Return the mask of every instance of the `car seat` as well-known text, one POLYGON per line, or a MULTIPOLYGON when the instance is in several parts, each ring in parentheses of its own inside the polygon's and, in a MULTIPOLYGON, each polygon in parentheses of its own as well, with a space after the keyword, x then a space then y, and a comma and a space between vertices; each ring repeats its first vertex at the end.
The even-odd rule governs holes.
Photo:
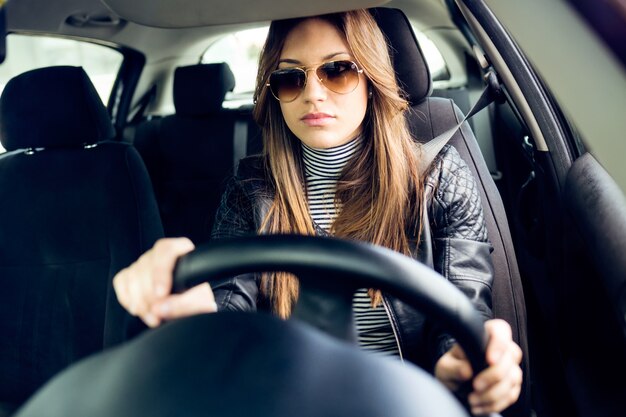
POLYGON ((107 111, 85 72, 81 67, 58 66, 38 69, 21 74, 9 81, 0 98, 0 141, 8 152, 0 156, 0 279, 0 402, 8 409, 22 402, 50 377, 76 360, 124 339, 123 324, 127 318, 112 291, 112 277, 150 247, 163 233, 158 211, 147 172, 136 150, 128 144, 109 142, 114 133, 107 111))
MULTIPOLYGON (((527 394, 529 387, 528 347, 526 328, 526 311, 522 285, 506 214, 501 197, 486 165, 475 137, 467 121, 448 142, 456 149, 467 164, 474 175, 480 192, 490 242, 493 246, 492 259, 494 266, 494 281, 492 291, 494 316, 505 320, 511 325, 514 339, 520 346, 524 353, 523 368, 525 375, 524 387, 519 401, 505 412, 504 416, 529 416, 529 399, 527 394)), ((401 10, 389 8, 373 8, 371 12, 388 40, 397 77, 406 94, 411 107, 408 120, 412 133, 417 140, 426 142, 454 127, 463 119, 463 114, 451 99, 437 97, 431 97, 432 83, 428 67, 409 21, 401 10)))
POLYGON ((175 114, 143 122, 137 126, 134 143, 145 162, 153 182, 166 236, 186 236, 197 244, 209 240, 214 217, 227 179, 231 176, 237 161, 251 151, 248 142, 256 144, 261 140, 252 140, 258 129, 251 116, 251 109, 225 109, 221 107, 226 94, 235 87, 234 76, 226 63, 200 64, 176 68, 174 76, 174 96, 175 114))

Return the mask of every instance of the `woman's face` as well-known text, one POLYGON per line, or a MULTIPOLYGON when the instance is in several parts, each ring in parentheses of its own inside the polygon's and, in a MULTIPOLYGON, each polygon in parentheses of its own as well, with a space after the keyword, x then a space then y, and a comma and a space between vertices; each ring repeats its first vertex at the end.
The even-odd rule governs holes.
MULTIPOLYGON (((338 146, 348 142, 360 134, 367 107, 368 95, 367 81, 364 75, 360 72, 358 86, 351 92, 343 94, 335 93, 324 86, 317 77, 315 71, 307 71, 307 81, 304 89, 293 102, 280 102, 282 113, 287 125, 293 134, 308 146, 315 148, 329 148, 338 146)), ((340 32, 331 24, 323 20, 312 18, 303 21, 288 33, 280 58, 279 69, 294 67, 314 68, 329 61, 346 60, 355 61, 350 52, 350 48, 340 32)))

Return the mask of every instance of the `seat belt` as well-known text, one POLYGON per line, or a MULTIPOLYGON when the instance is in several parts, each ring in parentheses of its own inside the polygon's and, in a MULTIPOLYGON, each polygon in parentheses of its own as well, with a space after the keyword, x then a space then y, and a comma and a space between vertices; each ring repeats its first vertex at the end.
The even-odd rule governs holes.
MULTIPOLYGON (((486 86, 481 94, 479 98, 461 122, 437 136, 430 141, 422 145, 421 166, 422 171, 421 174, 427 172, 434 160, 441 150, 468 119, 476 114, 493 102, 503 98, 503 92, 497 77, 493 71, 489 71, 485 76, 486 86)), ((428 215, 428 210, 422 210, 422 226, 423 224, 422 238, 420 242, 420 249, 423 253, 424 263, 432 268, 434 264, 433 258, 432 241, 430 222, 428 215)), ((423 197, 423 207, 429 207, 429 202, 432 196, 427 191, 423 197)))
MULTIPOLYGON (((442 149, 467 120, 495 101, 504 98, 502 89, 495 73, 490 70, 485 76, 486 86, 476 102, 464 118, 456 125, 435 137, 430 141, 422 145, 421 166, 422 174, 426 173, 436 157, 442 149)), ((433 257, 433 246, 430 221, 427 208, 422 211, 422 223, 423 227, 420 245, 420 249, 424 251, 423 255, 425 258, 424 263, 432 268, 434 264, 433 257)), ((466 409, 469 409, 466 400, 468 394, 472 391, 471 382, 467 381, 461 385, 458 391, 457 396, 462 402, 466 409)), ((429 207, 429 203, 431 196, 427 191, 423 197, 423 207, 429 207)), ((499 414, 490 414, 488 416, 499 417, 499 414)))
POLYGON ((426 143, 422 144, 422 151, 421 160, 422 174, 427 171, 434 160, 441 150, 455 134, 467 120, 479 112, 493 102, 502 98, 503 94, 501 86, 495 73, 490 70, 485 76, 486 86, 479 98, 470 110, 458 124, 447 130, 426 143))
POLYGON ((136 124, 140 122, 143 118, 145 112, 148 106, 156 96, 157 88, 156 84, 153 84, 150 88, 141 98, 135 106, 133 110, 135 111, 129 124, 136 124))

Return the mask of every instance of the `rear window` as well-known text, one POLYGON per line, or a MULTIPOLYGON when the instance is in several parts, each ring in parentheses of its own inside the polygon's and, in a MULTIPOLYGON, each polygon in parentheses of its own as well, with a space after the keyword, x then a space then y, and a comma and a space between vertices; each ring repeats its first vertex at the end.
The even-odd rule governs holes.
POLYGON ((268 27, 260 27, 262 28, 249 29, 226 35, 215 42, 206 50, 201 59, 201 63, 213 63, 226 62, 235 76, 236 84, 232 93, 228 93, 225 99, 224 107, 239 107, 240 105, 252 103, 252 95, 255 87, 259 56, 268 32, 268 27))
MULTIPOLYGON (((22 35, 18 34, 10 34, 7 38, 7 55, 5 61, 0 67, 0 93, 11 78, 24 72, 34 69, 43 67, 61 65, 82 66, 92 81, 103 102, 107 103, 115 80, 123 60, 123 55, 115 49, 87 42, 55 37, 22 35)), ((0 153, 5 151, 0 145, 0 153)))
POLYGON ((415 34, 430 71, 433 82, 450 80, 450 75, 446 63, 441 53, 433 41, 424 34, 414 28, 415 34))

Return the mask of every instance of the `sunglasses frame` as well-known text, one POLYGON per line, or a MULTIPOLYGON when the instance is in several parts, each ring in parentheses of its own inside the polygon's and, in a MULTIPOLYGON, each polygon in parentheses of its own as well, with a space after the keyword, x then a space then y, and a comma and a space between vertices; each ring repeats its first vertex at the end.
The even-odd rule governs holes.
POLYGON ((310 67, 302 66, 292 67, 274 70, 270 74, 266 86, 270 91, 273 97, 280 102, 286 103, 290 103, 296 100, 305 89, 308 81, 308 72, 313 71, 320 84, 330 91, 336 94, 348 94, 354 91, 358 87, 360 80, 359 75, 363 73, 363 68, 360 68, 358 64, 351 60, 344 59, 340 60, 335 60, 327 61, 310 67), (351 63, 351 68, 356 68, 357 82, 354 87, 350 91, 340 92, 335 91, 326 85, 320 78, 317 73, 317 70, 322 66, 333 63, 351 63), (271 86, 270 79, 275 73, 288 70, 296 70, 304 73, 304 83, 297 95, 296 94, 292 100, 281 100, 273 90, 271 86))

